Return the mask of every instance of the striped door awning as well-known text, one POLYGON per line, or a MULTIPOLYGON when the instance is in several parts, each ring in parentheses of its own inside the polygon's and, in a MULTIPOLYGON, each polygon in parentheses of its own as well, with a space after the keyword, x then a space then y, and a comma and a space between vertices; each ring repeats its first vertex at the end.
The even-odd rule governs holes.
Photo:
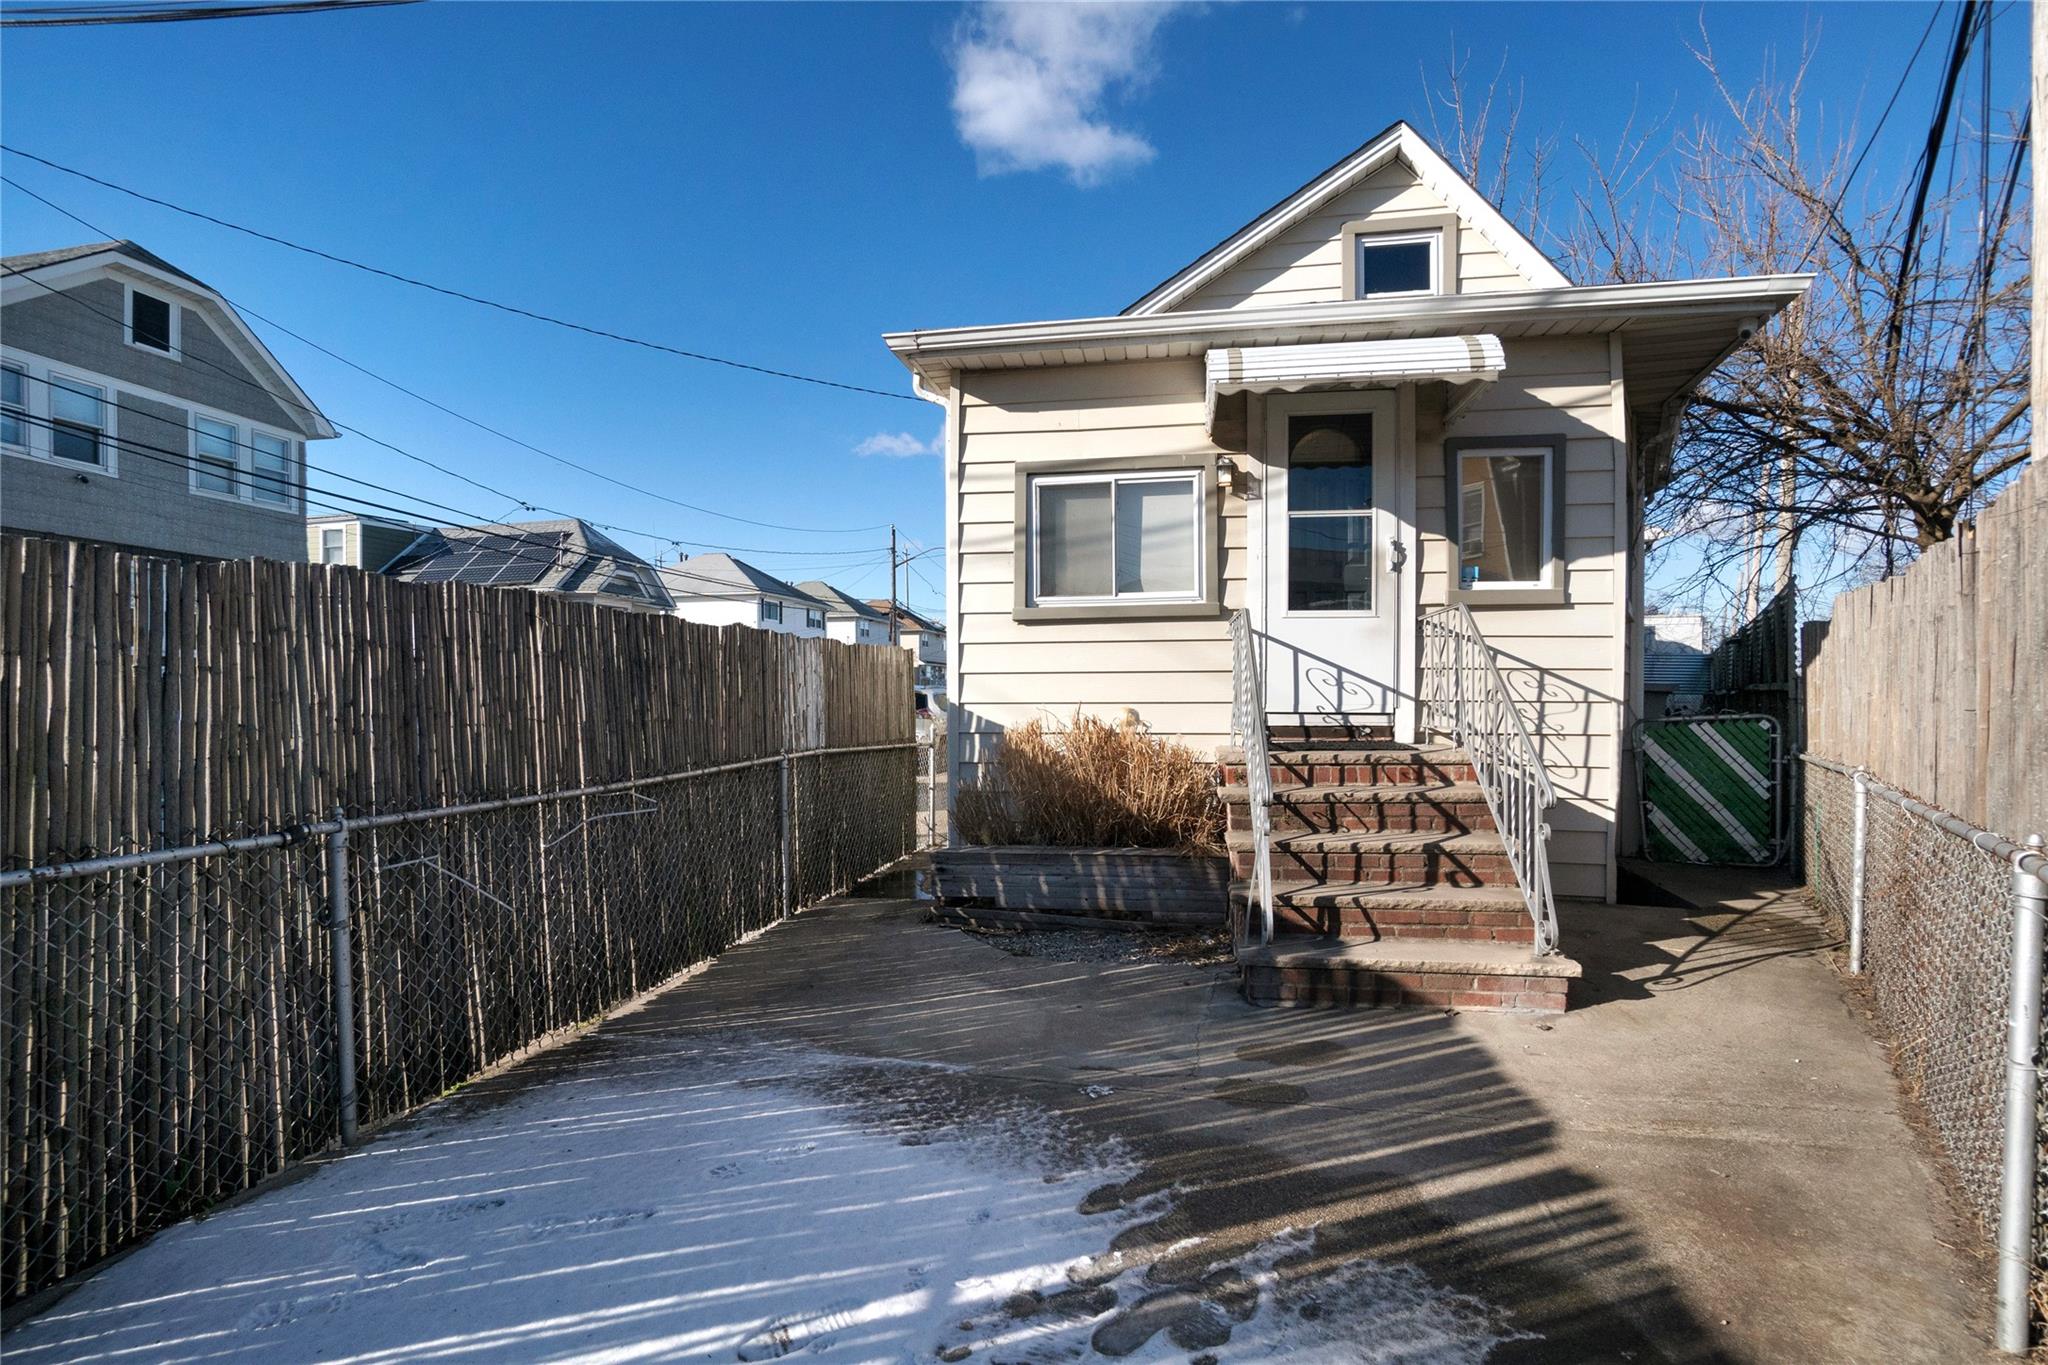
POLYGON ((1647 721, 1636 730, 1645 854, 1654 860, 1701 864, 1767 865, 1780 860, 1781 767, 1775 721, 1761 716, 1704 716, 1647 721))
POLYGON ((1333 343, 1214 348, 1206 352, 1207 404, 1210 430, 1214 431, 1219 396, 1259 392, 1301 392, 1353 388, 1390 387, 1404 382, 1439 381, 1454 385, 1477 385, 1496 380, 1505 368, 1504 348, 1497 335, 1477 334, 1333 343))

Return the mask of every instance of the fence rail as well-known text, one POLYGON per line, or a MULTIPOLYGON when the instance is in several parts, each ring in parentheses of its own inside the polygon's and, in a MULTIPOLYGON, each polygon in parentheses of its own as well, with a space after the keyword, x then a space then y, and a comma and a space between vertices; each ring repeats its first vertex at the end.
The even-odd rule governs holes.
POLYGON ((1846 765, 1805 754, 1806 873, 1816 904, 1847 943, 1847 969, 1868 982, 1871 1004, 1892 1046, 1893 1066, 1925 1112, 1962 1199, 1999 1243, 2000 1346, 2025 1351, 2032 1318, 2048 1317, 2048 1164, 2040 1155, 2048 1117, 2041 1062, 2048 1049, 2043 1027, 2044 920, 2048 920, 2048 861, 2038 841, 2026 847, 1976 827, 1846 765))

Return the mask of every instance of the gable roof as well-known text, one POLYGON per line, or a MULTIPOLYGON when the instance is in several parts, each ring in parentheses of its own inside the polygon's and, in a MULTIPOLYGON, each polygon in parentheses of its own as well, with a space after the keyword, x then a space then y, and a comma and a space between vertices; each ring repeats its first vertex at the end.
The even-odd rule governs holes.
POLYGON ((612 594, 665 607, 669 605, 649 563, 581 519, 569 518, 474 527, 437 527, 423 533, 393 559, 384 571, 403 580, 422 583, 447 582, 569 593, 604 593, 614 568, 638 569, 646 592, 612 594))
POLYGON ((222 294, 211 286, 130 240, 112 240, 0 257, 0 274, 7 282, 0 296, 6 302, 58 292, 67 286, 67 282, 106 267, 167 287, 185 304, 205 315, 221 338, 279 402, 303 435, 315 439, 333 438, 339 432, 222 294))
POLYGON ((828 616, 842 618, 849 615, 861 618, 887 622, 886 614, 820 580, 807 580, 798 585, 802 592, 818 600, 828 608, 828 616))
MULTIPOLYGON (((907 631, 926 631, 936 634, 944 634, 944 627, 918 612, 907 604, 898 602, 895 607, 899 620, 899 629, 907 631)), ((867 604, 886 617, 890 609, 889 599, 866 599, 867 604)))
POLYGON ((777 596, 824 607, 824 603, 785 581, 727 553, 708 553, 657 568, 664 585, 674 598, 731 598, 741 596, 777 596))
POLYGON ((1125 308, 1123 316, 1146 316, 1168 311, 1335 197, 1396 160, 1405 161, 1415 172, 1420 182, 1537 288, 1562 288, 1572 283, 1538 248, 1406 122, 1396 122, 1125 308))

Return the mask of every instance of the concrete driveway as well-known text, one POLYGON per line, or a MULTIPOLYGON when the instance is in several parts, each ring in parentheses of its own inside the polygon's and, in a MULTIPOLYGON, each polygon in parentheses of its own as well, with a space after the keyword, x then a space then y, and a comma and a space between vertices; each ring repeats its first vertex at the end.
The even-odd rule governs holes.
POLYGON ((925 922, 914 902, 854 900, 801 915, 571 1043, 438 1105, 345 1158, 161 1236, 6 1333, 9 1360, 554 1360, 1053 1361, 1103 1357, 1188 1361, 1955 1361, 1983 1358, 1985 1284, 1899 1111, 1882 1055, 1857 1022, 1804 907, 1770 887, 1728 883, 1723 909, 1566 906, 1567 948, 1587 964, 1583 996, 1565 1017, 1263 1011, 1242 1004, 1225 967, 1047 960, 925 922))

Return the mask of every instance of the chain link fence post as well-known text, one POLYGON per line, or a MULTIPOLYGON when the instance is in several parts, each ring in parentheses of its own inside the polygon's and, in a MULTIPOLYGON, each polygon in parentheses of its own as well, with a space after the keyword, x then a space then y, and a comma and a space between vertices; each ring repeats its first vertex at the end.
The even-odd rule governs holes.
POLYGON ((341 807, 334 808, 335 827, 327 837, 329 924, 332 958, 340 1141, 345 1145, 353 1145, 357 1139, 358 1107, 355 1046, 352 941, 348 880, 348 827, 341 807))
POLYGON ((1853 773, 1852 836, 1848 931, 1849 937, 1847 970, 1853 976, 1863 972, 1863 951, 1867 870, 1868 789, 1866 769, 1859 765, 1853 773))
MULTIPOLYGON (((2003 1161, 1998 1236, 1998 1348, 2005 1352, 2023 1355, 2029 1348, 2037 1167, 2037 1118, 2044 962, 2044 927, 2048 927, 2048 881, 2032 869, 2025 855, 2014 858, 2011 879, 2013 923, 2003 1161)), ((2025 850, 2038 858, 2045 850, 2041 834, 2030 835, 2025 850)))
POLYGON ((778 765, 778 807, 781 873, 781 892, 780 915, 786 917, 794 912, 793 826, 794 784, 793 758, 784 754, 778 765))

